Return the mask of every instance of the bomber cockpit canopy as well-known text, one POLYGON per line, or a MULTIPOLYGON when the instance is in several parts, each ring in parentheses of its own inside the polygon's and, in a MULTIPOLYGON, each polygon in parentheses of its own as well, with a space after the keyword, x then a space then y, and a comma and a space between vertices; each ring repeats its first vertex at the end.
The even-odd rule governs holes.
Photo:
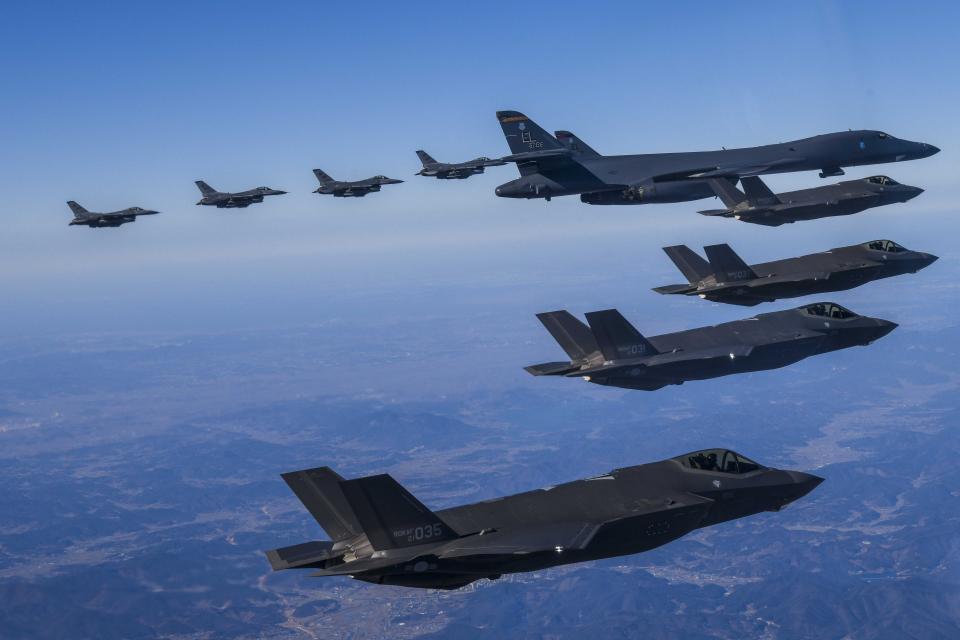
POLYGON ((883 186, 893 186, 901 184, 891 178, 881 175, 876 176, 872 176, 865 179, 867 182, 883 186))
POLYGON ((849 319, 859 317, 855 313, 835 303, 817 303, 801 308, 805 313, 811 316, 834 319, 849 319))
POLYGON ((900 245, 890 240, 876 240, 864 244, 865 247, 871 250, 879 251, 889 253, 897 253, 905 251, 907 250, 900 245))
POLYGON ((742 455, 726 449, 710 449, 690 453, 673 458, 686 468, 732 474, 744 474, 759 470, 767 469, 764 466, 742 455))

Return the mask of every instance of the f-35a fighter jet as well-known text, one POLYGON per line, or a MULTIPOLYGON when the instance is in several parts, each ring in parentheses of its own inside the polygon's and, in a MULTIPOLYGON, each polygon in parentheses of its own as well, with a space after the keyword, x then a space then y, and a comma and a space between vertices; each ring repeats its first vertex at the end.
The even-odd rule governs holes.
POLYGON ((70 226, 79 225, 91 227, 118 227, 123 224, 135 222, 137 217, 145 215, 153 215, 160 212, 139 207, 132 207, 112 212, 93 212, 89 211, 74 201, 67 202, 75 217, 69 224, 70 226))
POLYGON ((589 328, 567 311, 544 312, 537 316, 570 357, 570 362, 553 362, 529 366, 525 369, 533 375, 580 377, 591 383, 630 389, 654 390, 670 385, 740 373, 780 368, 811 356, 858 345, 867 345, 891 332, 897 325, 889 321, 858 315, 834 303, 824 302, 784 311, 762 314, 748 319, 646 338, 615 309, 586 313, 589 328))
POLYGON ((252 204, 262 202, 265 196, 283 195, 287 192, 263 186, 248 190, 234 193, 217 191, 203 181, 195 182, 203 197, 195 204, 200 205, 214 206, 218 208, 245 208, 252 204))
POLYGON ((417 154, 422 163, 423 167, 416 175, 441 179, 465 179, 471 176, 484 173, 486 167, 506 165, 506 161, 501 159, 492 159, 485 157, 480 157, 461 163, 439 163, 424 150, 416 150, 417 154))
POLYGON ((708 180, 711 187, 727 208, 701 211, 701 215, 733 218, 746 222, 770 226, 779 226, 786 223, 859 213, 864 210, 889 204, 905 202, 923 193, 923 189, 901 184, 886 176, 879 175, 857 180, 844 181, 831 185, 775 194, 767 186, 759 177, 745 177, 740 180, 744 190, 740 191, 728 180, 708 180))
POLYGON ((480 579, 496 579, 505 574, 539 570, 560 565, 638 553, 656 548, 700 528, 767 511, 776 511, 811 492, 823 479, 813 475, 765 467, 733 451, 717 449, 695 452, 659 462, 618 469, 596 477, 440 511, 431 511, 387 474, 345 480, 328 466, 283 474, 285 481, 332 540, 307 542, 266 552, 273 569, 313 569, 313 576, 347 576, 370 583, 453 590, 480 579))
POLYGON ((936 255, 908 250, 891 240, 876 240, 860 244, 831 249, 824 252, 748 266, 726 243, 704 247, 707 261, 684 245, 667 247, 663 249, 688 280, 690 284, 677 284, 654 288, 658 293, 694 296, 716 302, 746 306, 751 306, 780 299, 852 289, 870 281, 918 271, 938 260, 936 255))
POLYGON ((337 181, 320 169, 312 170, 320 183, 320 187, 316 189, 314 193, 330 195, 337 197, 363 197, 369 193, 381 191, 381 185, 398 184, 404 181, 390 178, 382 175, 374 176, 364 180, 352 181, 337 181))
POLYGON ((568 133, 566 141, 553 137, 524 114, 516 111, 501 111, 496 114, 512 153, 503 160, 517 163, 521 178, 498 186, 495 193, 500 197, 550 199, 555 196, 580 194, 582 202, 593 204, 636 204, 689 201, 713 196, 714 192, 707 179, 724 179, 731 183, 744 176, 813 170, 820 170, 821 177, 843 175, 842 167, 892 162, 928 157, 940 151, 935 146, 896 138, 883 132, 864 130, 833 133, 772 145, 710 151, 612 156, 602 156, 568 133))

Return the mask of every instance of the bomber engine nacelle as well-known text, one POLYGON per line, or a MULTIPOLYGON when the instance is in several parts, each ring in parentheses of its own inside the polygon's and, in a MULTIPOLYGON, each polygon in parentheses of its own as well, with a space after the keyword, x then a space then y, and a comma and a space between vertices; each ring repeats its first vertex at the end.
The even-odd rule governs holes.
POLYGON ((500 185, 495 190, 496 196, 511 198, 543 198, 550 200, 552 193, 549 185, 545 183, 524 178, 520 178, 500 185))
POLYGON ((608 191, 580 194, 581 201, 588 204, 601 205, 621 205, 640 204, 648 202, 656 195, 656 187, 652 185, 634 185, 620 191, 608 191))

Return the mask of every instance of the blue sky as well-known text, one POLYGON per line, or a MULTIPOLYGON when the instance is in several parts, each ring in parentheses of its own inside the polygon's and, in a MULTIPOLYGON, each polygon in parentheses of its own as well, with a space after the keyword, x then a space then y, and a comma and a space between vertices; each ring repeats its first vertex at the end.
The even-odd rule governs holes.
MULTIPOLYGON (((243 325, 243 313, 259 300, 285 298, 274 315, 258 309, 259 323, 289 322, 297 297, 370 287, 414 287, 426 279, 502 277, 566 256, 623 251, 623 271, 636 278, 630 296, 655 284, 637 275, 635 250, 668 273, 657 246, 728 241, 758 261, 886 236, 943 254, 952 249, 960 135, 956 126, 959 5, 953 2, 903 4, 878 2, 747 3, 597 3, 449 4, 369 3, 51 3, 37 2, 7 7, 0 29, 0 63, 6 91, 0 106, 0 182, 3 186, 0 293, 11 305, 0 325, 10 335, 58 329, 91 330, 119 323, 163 330, 168 318, 243 325), (450 161, 508 151, 492 113, 505 107, 525 111, 548 129, 570 128, 603 153, 674 151, 761 144, 849 128, 873 128, 939 145, 944 151, 930 160, 850 171, 851 177, 881 172, 929 190, 914 202, 844 220, 829 220, 772 231, 696 216, 698 204, 593 209, 570 197, 547 203, 498 200, 492 188, 517 176, 510 165, 465 182, 447 183, 414 177, 417 147, 450 161), (267 183, 291 194, 239 213, 196 208, 195 178, 229 191, 267 183), (362 200, 344 201, 314 196, 313 166, 348 180, 382 172, 409 182, 362 200), (135 205, 160 209, 163 214, 114 231, 69 228, 68 198, 100 211, 135 205)), ((819 184, 815 173, 771 177, 777 190, 819 184)))

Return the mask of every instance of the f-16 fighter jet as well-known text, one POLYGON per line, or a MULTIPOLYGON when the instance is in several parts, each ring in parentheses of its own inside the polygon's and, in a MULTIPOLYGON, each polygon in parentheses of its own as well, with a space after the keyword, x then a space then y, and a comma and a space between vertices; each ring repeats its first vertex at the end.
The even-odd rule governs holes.
POLYGON ((486 167, 506 165, 506 160, 480 157, 461 163, 439 163, 424 150, 417 150, 416 152, 422 163, 423 167, 416 175, 441 179, 466 179, 473 175, 482 174, 486 167))
POLYGON ((158 214, 158 211, 145 209, 138 207, 132 207, 112 212, 93 212, 89 211, 74 201, 67 202, 75 217, 69 224, 70 226, 77 225, 82 225, 90 227, 118 227, 123 224, 135 222, 138 216, 158 214))
POLYGON ((503 574, 533 571, 561 565, 638 553, 659 547, 700 528, 767 511, 776 511, 811 492, 823 479, 806 473, 765 467, 733 451, 712 448, 653 463, 618 469, 597 477, 434 512, 421 503, 388 474, 346 480, 327 466, 283 474, 284 480, 332 540, 311 541, 266 552, 273 569, 312 569, 312 576, 346 576, 370 583, 453 590, 480 579, 497 579, 503 574))
POLYGON ((832 185, 774 194, 759 177, 742 177, 743 193, 727 180, 708 180, 711 187, 727 208, 701 211, 701 215, 733 218, 746 222, 770 226, 779 226, 785 223, 854 214, 870 208, 907 201, 923 193, 923 189, 901 184, 886 176, 874 176, 857 180, 843 181, 832 185))
POLYGON ((283 195, 287 192, 263 186, 245 191, 233 193, 217 191, 203 181, 195 182, 203 197, 195 204, 213 206, 220 208, 245 208, 252 204, 262 202, 265 196, 283 195))
POLYGON ((866 345, 886 335, 897 326, 894 322, 858 315, 834 303, 824 302, 784 311, 762 314, 748 319, 646 338, 615 309, 586 313, 589 328, 565 310, 538 314, 540 320, 570 357, 570 362, 553 362, 529 366, 525 369, 533 375, 579 377, 596 384, 632 389, 653 390, 691 380, 701 380, 739 373, 780 368, 811 356, 858 345, 866 345))
POLYGON ((500 197, 550 199, 555 196, 580 194, 582 202, 593 204, 635 204, 689 201, 713 196, 714 192, 707 180, 715 178, 735 183, 738 178, 766 174, 813 170, 820 170, 821 177, 843 175, 842 167, 865 165, 923 158, 937 153, 939 149, 932 145, 898 139, 884 132, 863 130, 833 133, 772 145, 711 151, 612 156, 600 155, 570 134, 565 142, 552 136, 523 114, 516 111, 499 111, 497 116, 512 153, 503 160, 517 163, 521 178, 498 186, 495 193, 500 197))
POLYGON ((369 193, 381 191, 381 185, 398 184, 404 181, 390 178, 382 175, 374 176, 364 180, 354 181, 336 181, 320 169, 313 170, 321 186, 313 193, 332 195, 336 197, 363 197, 369 193))
POLYGON ((695 296, 715 302, 751 306, 780 299, 852 289, 870 281, 918 271, 938 260, 937 256, 909 250, 890 240, 876 240, 860 244, 831 249, 824 252, 748 266, 726 243, 704 247, 707 261, 684 245, 667 247, 663 249, 688 280, 690 284, 677 284, 654 288, 658 293, 695 296))

